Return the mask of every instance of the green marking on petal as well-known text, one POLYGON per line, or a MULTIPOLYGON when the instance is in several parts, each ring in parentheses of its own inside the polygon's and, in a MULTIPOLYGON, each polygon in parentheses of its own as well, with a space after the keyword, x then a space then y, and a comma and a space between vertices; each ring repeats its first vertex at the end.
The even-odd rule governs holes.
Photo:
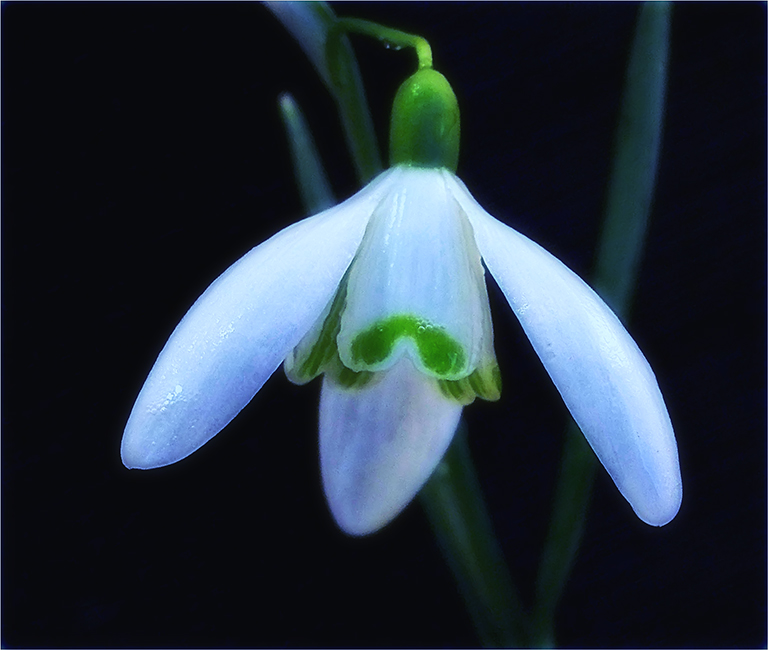
POLYGON ((438 386, 444 396, 465 406, 473 402, 476 397, 490 401, 499 400, 501 388, 501 375, 497 364, 493 363, 492 365, 476 369, 470 376, 457 380, 438 379, 438 386))
POLYGON ((320 336, 301 366, 299 374, 313 378, 321 372, 323 367, 333 356, 336 352, 336 339, 340 326, 340 316, 344 306, 346 297, 346 282, 342 281, 335 297, 329 313, 324 322, 320 336))
POLYGON ((498 366, 495 362, 493 365, 476 369, 468 378, 470 386, 477 396, 485 400, 491 401, 495 401, 500 398, 502 382, 501 381, 501 374, 498 366))
POLYGON ((466 355, 461 345, 448 335, 444 329, 412 315, 398 315, 379 322, 355 337, 351 346, 351 355, 354 363, 364 368, 373 369, 386 360, 392 353, 396 343, 403 338, 410 338, 415 344, 420 358, 425 368, 440 378, 454 376, 462 372, 466 364, 466 355))
POLYGON ((466 406, 475 400, 475 393, 469 386, 467 377, 456 381, 439 379, 438 386, 443 396, 450 400, 454 401, 466 406))
POLYGON ((338 354, 336 340, 340 327, 340 317, 345 305, 346 297, 346 274, 340 284, 327 315, 317 338, 308 350, 299 351, 299 348, 291 353, 296 356, 290 363, 286 360, 285 371, 290 381, 299 385, 307 383, 322 373, 325 369, 338 354))
POLYGON ((337 367, 332 371, 328 370, 327 375, 332 377, 334 381, 345 388, 349 389, 356 388, 362 388, 368 385, 374 377, 374 373, 364 371, 360 372, 356 372, 347 368, 339 361, 337 367))

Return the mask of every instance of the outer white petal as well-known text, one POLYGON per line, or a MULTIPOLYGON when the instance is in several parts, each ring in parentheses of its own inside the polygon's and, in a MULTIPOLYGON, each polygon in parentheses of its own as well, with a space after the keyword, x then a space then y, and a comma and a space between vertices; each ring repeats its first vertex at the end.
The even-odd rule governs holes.
POLYGON ((387 182, 384 174, 346 202, 285 229, 252 250, 221 275, 200 297, 181 321, 160 354, 136 401, 126 426, 121 449, 122 460, 128 468, 150 469, 178 461, 195 451, 228 424, 250 400, 312 325, 332 297, 362 238, 369 217, 380 198, 381 188, 387 182))
POLYGON ((477 204, 461 182, 455 179, 455 191, 474 228, 478 247, 489 270, 497 281, 571 413, 598 457, 639 517, 648 524, 660 526, 668 523, 678 512, 683 497, 676 442, 671 423, 653 372, 639 349, 618 319, 594 291, 558 260, 538 245, 495 219, 477 204))
POLYGON ((442 458, 455 432, 462 410, 461 406, 444 398, 439 392, 434 381, 416 370, 411 361, 405 357, 373 383, 362 389, 345 390, 326 378, 323 383, 320 406, 320 461, 325 494, 331 510, 339 526, 350 535, 362 535, 374 532, 392 520, 414 497, 442 458))

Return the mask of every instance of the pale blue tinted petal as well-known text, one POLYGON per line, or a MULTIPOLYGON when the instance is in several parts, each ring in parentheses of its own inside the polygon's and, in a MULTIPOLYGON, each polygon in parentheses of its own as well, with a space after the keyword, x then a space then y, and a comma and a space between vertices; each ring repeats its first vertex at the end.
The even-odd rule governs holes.
POLYGON ((655 377, 644 356, 618 319, 593 290, 558 260, 538 245, 495 219, 479 206, 461 183, 456 181, 456 190, 474 228, 478 247, 489 270, 498 283, 571 413, 598 457, 639 517, 648 524, 660 526, 668 523, 678 512, 683 497, 676 442, 670 419, 655 377))
POLYGON ((329 506, 339 526, 350 535, 362 535, 374 532, 388 523, 412 500, 439 462, 453 437, 463 407, 441 396, 434 380, 417 371, 409 359, 405 358, 361 389, 345 389, 324 378, 320 406, 320 455, 323 484, 329 506))
POLYGON ((325 51, 328 33, 335 20, 332 10, 323 2, 264 1, 263 3, 277 18, 297 41, 327 85, 332 86, 331 78, 327 67, 325 51))
POLYGON ((390 369, 406 352, 422 372, 446 379, 459 379, 467 376, 492 355, 492 327, 482 264, 469 222, 448 188, 441 170, 395 167, 390 189, 375 211, 348 275, 347 305, 342 315, 338 343, 339 356, 346 366, 356 371, 390 369), (366 338, 376 341, 375 330, 388 329, 388 336, 397 340, 388 353, 378 354, 384 346, 373 345, 377 354, 365 355, 358 352, 366 338))
POLYGON ((159 356, 136 401, 125 429, 121 451, 124 464, 130 468, 150 469, 178 461, 195 451, 228 424, 250 400, 312 325, 331 299, 362 238, 368 218, 379 198, 380 181, 375 182, 342 204, 287 228, 252 250, 221 275, 195 303, 177 327, 159 356))

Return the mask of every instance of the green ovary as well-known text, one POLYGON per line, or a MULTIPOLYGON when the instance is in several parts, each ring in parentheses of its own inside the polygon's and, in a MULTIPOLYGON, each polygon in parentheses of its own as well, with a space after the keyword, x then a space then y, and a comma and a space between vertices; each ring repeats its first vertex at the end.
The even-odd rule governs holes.
POLYGON ((461 346, 442 329, 422 319, 409 315, 398 315, 377 323, 357 336, 351 344, 351 353, 353 361, 366 369, 373 369, 387 359, 391 354, 397 341, 404 337, 410 338, 415 344, 421 361, 425 368, 439 378, 454 378, 465 370, 466 356, 461 346))

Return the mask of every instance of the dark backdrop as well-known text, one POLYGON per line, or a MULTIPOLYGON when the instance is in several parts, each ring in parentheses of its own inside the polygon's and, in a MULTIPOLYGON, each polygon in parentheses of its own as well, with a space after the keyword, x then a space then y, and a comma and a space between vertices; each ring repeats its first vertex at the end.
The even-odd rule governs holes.
MULTIPOLYGON (((293 387, 280 370, 239 417, 207 446, 178 465, 150 472, 128 471, 119 462, 119 441, 133 401, 161 346, 191 303, 220 272, 260 241, 302 215, 275 104, 279 92, 292 91, 306 111, 340 197, 356 189, 332 103, 301 51, 262 5, 218 3, 4 3, 2 10, 2 641, 5 647, 174 646, 473 646, 473 629, 417 503, 377 535, 349 539, 335 527, 322 499, 316 453, 317 384, 293 387)), ((765 245, 766 241, 766 12, 764 4, 682 4, 674 10, 666 133, 655 209, 630 329, 656 370, 676 428, 685 488, 680 515, 664 529, 641 523, 600 469, 583 546, 559 614, 559 640, 568 647, 758 646, 766 643, 765 245)), ((452 81, 463 111, 463 144, 459 173, 485 208, 544 245, 583 276, 591 270, 623 77, 637 6, 630 4, 362 4, 337 5, 338 13, 374 19, 430 38, 437 67, 452 81)), ((529 603, 562 443, 565 409, 497 289, 491 287, 497 350, 505 384, 501 401, 467 409, 470 442, 506 557, 529 603)), ((394 89, 413 66, 413 55, 355 39, 383 143, 394 89)))

